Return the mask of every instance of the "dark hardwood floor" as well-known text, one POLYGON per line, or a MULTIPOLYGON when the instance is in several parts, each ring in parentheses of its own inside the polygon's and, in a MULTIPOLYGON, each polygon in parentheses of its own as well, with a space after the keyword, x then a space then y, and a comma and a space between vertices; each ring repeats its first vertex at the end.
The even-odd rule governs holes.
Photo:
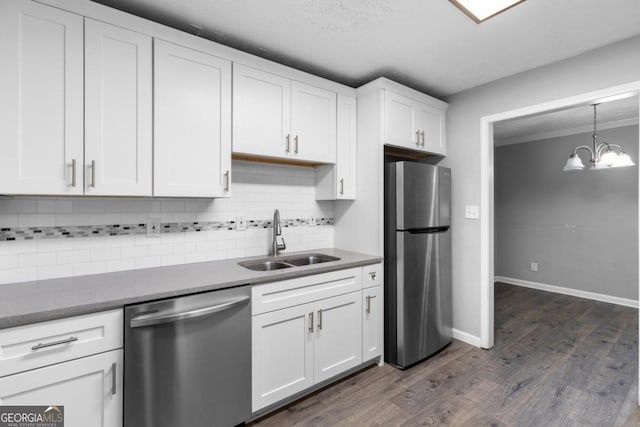
POLYGON ((398 370, 387 365, 368 369, 314 394, 252 424, 256 426, 403 426, 426 425, 483 426, 640 426, 640 412, 638 404, 638 310, 630 308, 502 284, 496 284, 495 307, 495 348, 487 351, 456 341, 437 355, 405 371, 398 370))

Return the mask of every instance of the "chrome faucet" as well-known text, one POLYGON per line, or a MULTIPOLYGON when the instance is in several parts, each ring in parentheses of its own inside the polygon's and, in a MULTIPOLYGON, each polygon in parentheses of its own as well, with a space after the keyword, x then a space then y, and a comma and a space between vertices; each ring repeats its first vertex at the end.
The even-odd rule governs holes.
POLYGON ((284 250, 286 249, 286 245, 283 237, 281 237, 282 232, 281 227, 279 210, 275 209, 273 220, 273 233, 272 250, 272 254, 274 257, 278 256, 278 251, 284 250), (278 236, 280 236, 282 243, 278 243, 278 236))

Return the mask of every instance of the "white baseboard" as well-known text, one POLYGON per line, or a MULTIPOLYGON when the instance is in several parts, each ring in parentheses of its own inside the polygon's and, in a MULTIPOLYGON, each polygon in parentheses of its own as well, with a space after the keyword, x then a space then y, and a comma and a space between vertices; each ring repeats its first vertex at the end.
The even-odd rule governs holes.
POLYGON ((513 285, 541 290, 556 293, 574 296, 598 301, 620 305, 635 308, 639 307, 638 301, 630 299, 623 298, 585 291, 569 288, 546 284, 534 282, 518 279, 500 276, 494 276, 494 282, 501 282, 513 285))
POLYGON ((452 328, 452 334, 453 338, 463 342, 467 343, 476 347, 481 347, 481 342, 480 337, 475 336, 465 332, 452 328))

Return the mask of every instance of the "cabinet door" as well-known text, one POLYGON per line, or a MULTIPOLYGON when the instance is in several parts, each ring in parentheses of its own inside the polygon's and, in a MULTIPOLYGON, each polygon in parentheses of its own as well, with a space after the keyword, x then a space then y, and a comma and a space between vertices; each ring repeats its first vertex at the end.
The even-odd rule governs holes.
POLYGON ((382 355, 383 341, 383 286, 376 286, 371 288, 367 288, 363 290, 363 305, 362 316, 363 331, 362 346, 363 362, 382 355))
POLYGON ((86 195, 124 195, 151 196, 152 172, 152 44, 151 37, 86 18, 85 27, 85 144, 86 195))
POLYGON ((249 67, 234 63, 233 88, 233 152, 239 153, 263 156, 280 157, 289 157, 292 143, 290 139, 291 101, 291 81, 283 77, 249 67))
POLYGON ((64 406, 64 425, 68 427, 115 427, 122 426, 123 382, 123 355, 121 349, 100 354, 0 378, 0 405, 51 405, 64 406))
POLYGON ((313 385, 313 334, 312 329, 313 304, 309 303, 289 308, 254 316, 252 320, 252 411, 256 411, 301 391, 313 385))
POLYGON ((156 39, 154 45, 154 196, 219 197, 229 196, 231 150, 231 62, 212 55, 156 39))
POLYGON ((336 163, 336 93, 294 81, 291 84, 291 133, 292 137, 291 146, 292 157, 301 160, 328 163, 336 163))
POLYGON ((0 70, 0 137, 2 148, 0 159, 0 194, 38 194, 61 195, 82 194, 83 132, 83 17, 29 1, 1 1, 0 6, 0 56, 3 60, 0 70))
POLYGON ((417 106, 415 101, 387 90, 385 92, 385 116, 384 120, 385 126, 385 144, 395 145, 412 149, 419 149, 421 141, 417 132, 416 113, 417 106))
POLYGON ((428 152, 437 154, 446 155, 446 151, 444 129, 444 121, 445 113, 427 105, 421 104, 417 111, 417 128, 421 133, 421 149, 428 152))
POLYGON ((336 199, 356 199, 356 170, 357 166, 356 151, 357 147, 356 134, 356 99, 338 94, 337 119, 337 137, 336 172, 336 199))
POLYGON ((314 382, 318 383, 332 377, 358 365, 362 360, 362 293, 359 291, 322 300, 315 303, 315 324, 314 363, 314 382))

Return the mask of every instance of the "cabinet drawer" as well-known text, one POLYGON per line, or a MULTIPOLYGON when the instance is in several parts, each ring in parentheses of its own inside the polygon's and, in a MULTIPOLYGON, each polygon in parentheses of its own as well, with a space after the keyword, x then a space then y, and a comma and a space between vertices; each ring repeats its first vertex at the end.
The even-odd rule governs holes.
POLYGON ((366 288, 374 286, 380 286, 383 282, 383 266, 382 262, 377 264, 368 265, 362 267, 362 280, 363 288, 366 288))
POLYGON ((123 346, 122 330, 123 326, 123 314, 121 309, 104 312, 96 313, 0 330, 0 377, 19 372, 119 348, 123 346))
POLYGON ((252 291, 252 315, 258 314, 306 303, 355 291, 360 290, 362 286, 361 268, 353 268, 310 276, 253 286, 252 291))

